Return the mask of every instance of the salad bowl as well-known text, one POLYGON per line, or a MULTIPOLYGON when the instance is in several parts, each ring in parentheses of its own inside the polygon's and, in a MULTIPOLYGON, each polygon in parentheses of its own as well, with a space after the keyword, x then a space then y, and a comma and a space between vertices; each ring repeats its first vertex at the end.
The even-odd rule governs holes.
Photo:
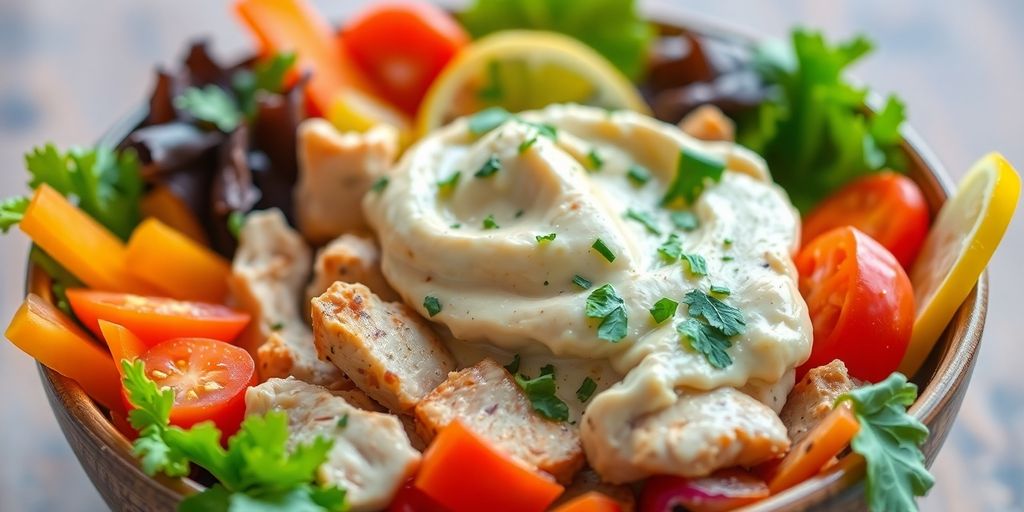
MULTIPOLYGON (((107 504, 114 510, 175 510, 182 497, 203 489, 202 485, 188 478, 149 477, 139 468, 130 443, 110 421, 104 411, 93 402, 75 382, 39 364, 39 372, 49 403, 64 434, 85 471, 107 504)), ((908 412, 928 427, 931 433, 921 449, 929 465, 935 459, 955 419, 966 391, 977 356, 985 321, 988 292, 988 271, 981 276, 932 350, 924 366, 910 379, 919 386, 920 395, 908 412)), ((830 469, 782 493, 749 506, 747 510, 864 510, 864 462, 858 457, 847 457, 830 469)), ((907 161, 907 174, 918 184, 925 196, 933 217, 953 190, 949 177, 936 157, 912 130, 904 128, 902 149, 907 161)), ((672 33, 683 28, 693 33, 751 43, 755 38, 741 30, 686 16, 677 9, 664 7, 647 12, 649 19, 658 20, 662 33, 672 33)), ((141 109, 117 124, 98 142, 114 148, 146 118, 147 110, 141 109)), ((46 273, 30 264, 26 282, 26 290, 52 302, 51 287, 46 273)))

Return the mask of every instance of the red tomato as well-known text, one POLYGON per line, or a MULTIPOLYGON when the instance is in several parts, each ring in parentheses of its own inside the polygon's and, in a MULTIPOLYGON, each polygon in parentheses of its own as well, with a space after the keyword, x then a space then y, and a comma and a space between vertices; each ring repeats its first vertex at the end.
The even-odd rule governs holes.
POLYGON ((147 376, 161 387, 166 386, 174 391, 175 399, 170 416, 170 423, 185 428, 203 421, 212 420, 221 431, 225 439, 237 431, 245 412, 245 390, 256 383, 255 363, 248 352, 238 347, 214 339, 198 338, 178 338, 161 343, 152 348, 142 356, 147 376))
POLYGON ((369 6, 345 24, 340 35, 341 44, 352 58, 373 81, 377 83, 390 101, 410 114, 414 114, 431 84, 445 66, 470 39, 459 23, 439 7, 423 1, 407 2, 380 2, 369 6))
POLYGON ((880 381, 896 370, 908 346, 915 315, 912 285, 905 272, 890 252, 868 236, 852 227, 847 226, 832 230, 814 239, 800 251, 795 260, 799 276, 799 288, 808 306, 813 325, 814 342, 810 358, 797 370, 797 380, 809 369, 825 364, 837 358, 844 362, 853 377, 873 382, 880 381))
POLYGON ((67 295, 73 311, 82 323, 103 339, 103 334, 98 321, 103 320, 122 326, 139 338, 144 344, 151 347, 164 340, 182 337, 203 337, 228 342, 233 341, 249 322, 250 315, 235 311, 222 305, 197 302, 180 301, 167 298, 95 291, 84 289, 68 289, 67 295))
POLYGON ((433 501, 429 496, 415 487, 412 481, 405 484, 398 492, 388 508, 388 512, 449 512, 449 510, 433 501))
POLYGON ((854 227, 873 238, 892 253, 904 268, 909 268, 922 246, 929 227, 929 209, 922 192, 912 180, 903 175, 892 172, 883 172, 855 180, 827 198, 805 217, 803 223, 803 239, 805 245, 820 235, 837 227, 849 225, 854 227))

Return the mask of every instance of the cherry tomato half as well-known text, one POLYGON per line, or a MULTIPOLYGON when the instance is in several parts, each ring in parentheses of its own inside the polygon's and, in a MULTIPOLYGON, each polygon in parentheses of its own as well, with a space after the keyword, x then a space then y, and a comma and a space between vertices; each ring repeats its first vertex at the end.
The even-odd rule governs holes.
POLYGON ((147 376, 161 387, 167 386, 174 392, 175 398, 170 417, 171 424, 186 428, 203 421, 213 421, 221 431, 225 439, 237 431, 245 413, 245 393, 247 388, 256 383, 255 363, 249 353, 243 349, 217 340, 202 338, 178 338, 161 343, 152 348, 142 356, 147 376))
POLYGON ((919 187, 908 177, 892 172, 883 172, 855 180, 827 198, 805 217, 803 223, 803 239, 805 245, 820 235, 837 227, 850 225, 871 237, 891 252, 905 269, 910 267, 921 248, 929 228, 929 212, 927 203, 919 187))
POLYGON ((174 300, 167 298, 95 291, 84 289, 68 289, 67 295, 75 315, 102 340, 103 336, 98 320, 104 320, 122 326, 139 338, 145 345, 151 347, 164 340, 182 337, 203 337, 228 342, 233 341, 247 324, 250 318, 248 314, 237 312, 223 305, 174 300))
POLYGON ((808 306, 813 326, 814 341, 809 359, 797 371, 798 380, 809 369, 826 364, 836 358, 843 360, 853 377, 873 382, 880 381, 896 370, 908 346, 915 315, 912 286, 905 272, 890 252, 870 237, 849 225, 830 231, 814 239, 798 253, 795 262, 799 275, 799 288, 808 306))
POLYGON ((445 66, 469 40, 469 36, 454 18, 439 7, 425 2, 387 2, 371 5, 343 26, 340 38, 342 46, 363 71, 377 83, 390 101, 409 114, 414 114, 430 86, 445 66))

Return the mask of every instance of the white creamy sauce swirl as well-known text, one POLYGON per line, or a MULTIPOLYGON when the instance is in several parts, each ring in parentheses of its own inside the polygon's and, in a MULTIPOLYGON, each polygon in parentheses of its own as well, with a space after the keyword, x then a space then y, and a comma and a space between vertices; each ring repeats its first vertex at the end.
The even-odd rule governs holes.
POLYGON ((799 241, 799 216, 782 190, 772 183, 764 163, 756 154, 732 143, 706 143, 687 136, 675 127, 628 111, 612 112, 568 104, 522 114, 482 136, 470 134, 466 118, 430 134, 408 150, 393 170, 386 189, 366 195, 364 210, 381 243, 383 273, 404 300, 429 318, 423 303, 426 296, 437 297, 443 309, 430 319, 447 327, 456 339, 492 345, 511 351, 608 362, 619 375, 631 374, 615 390, 638 399, 630 415, 655 410, 672 402, 677 388, 712 389, 723 386, 743 387, 749 381, 773 383, 808 357, 812 329, 804 302, 800 297, 790 256, 799 241), (713 284, 732 291, 723 301, 742 310, 747 328, 731 342, 732 365, 720 370, 682 343, 674 327, 688 317, 685 303, 680 305, 674 318, 656 325, 648 309, 663 296, 679 302, 693 289, 707 292, 713 284), (724 159, 727 169, 719 183, 709 184, 691 209, 701 224, 691 233, 676 229, 659 201, 674 176, 682 148, 724 159), (585 301, 594 288, 610 283, 623 299, 628 315, 627 336, 616 344, 596 337, 599 320, 585 317, 585 301), (680 235, 684 252, 701 255, 707 262, 707 276, 693 276, 682 262, 667 263, 656 250, 673 231, 680 235), (649 214, 655 219, 659 235, 624 215, 630 209, 649 214), (651 181, 639 186, 626 176, 633 164, 650 170, 651 181), (488 177, 473 176, 492 156, 501 161, 501 169, 488 177), (600 238, 616 256, 611 263, 591 247, 600 238), (438 184, 459 171, 462 175, 450 192, 440 193, 438 184), (545 123, 558 129, 554 140, 541 135, 533 123, 545 123), (585 291, 572 283, 576 274, 592 282, 595 287, 585 291), (535 237, 555 233, 555 241, 540 244, 535 237), (491 215, 498 228, 486 229, 483 222, 491 215), (520 148, 533 137, 537 139, 526 150, 520 148))

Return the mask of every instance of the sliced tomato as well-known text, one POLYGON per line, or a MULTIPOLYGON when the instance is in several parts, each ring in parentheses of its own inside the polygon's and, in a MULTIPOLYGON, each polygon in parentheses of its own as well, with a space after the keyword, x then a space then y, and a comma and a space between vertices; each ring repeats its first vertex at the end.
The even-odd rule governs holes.
POLYGON ((842 360, 853 377, 873 382, 882 380, 895 370, 907 350, 915 314, 913 292, 910 281, 902 267, 891 253, 870 237, 849 225, 830 231, 814 239, 800 251, 795 260, 799 276, 799 288, 808 306, 813 326, 813 347, 809 358, 797 371, 797 380, 810 369, 826 364, 834 359, 842 360))
POLYGON ((247 325, 250 318, 248 314, 235 311, 223 305, 117 293, 102 292, 84 289, 68 289, 67 295, 73 311, 82 323, 103 339, 103 335, 98 320, 104 320, 122 326, 139 338, 143 343, 150 347, 165 340, 182 337, 203 337, 228 342, 233 341, 247 325))
POLYGON ((245 390, 256 383, 255 363, 249 353, 241 348, 214 339, 198 338, 178 338, 161 343, 152 348, 142 356, 147 376, 161 388, 165 386, 173 390, 175 398, 170 417, 171 424, 186 428, 203 421, 213 421, 226 438, 237 431, 245 412, 245 390))
POLYGON ((850 225, 871 237, 891 252, 905 269, 910 267, 923 245, 929 226, 929 212, 927 203, 921 190, 909 177, 893 172, 883 172, 855 180, 827 198, 805 217, 803 223, 803 238, 805 245, 822 234, 835 228, 850 225))
POLYGON ((340 35, 341 44, 352 58, 369 77, 380 86, 387 99, 409 114, 414 114, 430 86, 446 65, 471 38, 453 17, 439 7, 423 1, 373 3, 345 24, 340 35))

